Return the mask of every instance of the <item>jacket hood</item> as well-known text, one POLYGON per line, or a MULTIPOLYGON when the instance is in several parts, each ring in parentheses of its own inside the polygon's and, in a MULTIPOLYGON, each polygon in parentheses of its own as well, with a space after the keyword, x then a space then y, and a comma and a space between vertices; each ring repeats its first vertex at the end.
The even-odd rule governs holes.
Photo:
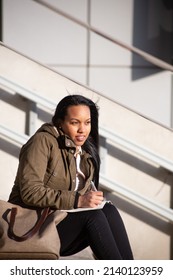
POLYGON ((59 131, 54 127, 52 123, 44 123, 36 132, 36 133, 43 132, 47 132, 56 138, 60 135, 59 131))
POLYGON ((59 144, 59 147, 62 148, 71 148, 76 149, 76 147, 74 143, 68 136, 64 134, 62 130, 58 130, 52 123, 45 123, 35 132, 37 133, 42 132, 46 132, 50 134, 52 136, 56 138, 59 144))

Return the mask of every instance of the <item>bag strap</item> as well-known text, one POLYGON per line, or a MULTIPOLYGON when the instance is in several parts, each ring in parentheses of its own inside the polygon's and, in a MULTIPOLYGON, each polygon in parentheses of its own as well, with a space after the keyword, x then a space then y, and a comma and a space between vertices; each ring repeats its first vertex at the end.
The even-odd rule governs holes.
MULTIPOLYGON (((14 226, 15 220, 17 213, 17 209, 16 207, 11 209, 11 213, 10 217, 8 233, 9 237, 14 240, 20 242, 28 240, 30 238, 37 233, 42 225, 49 214, 49 212, 50 208, 44 208, 39 219, 38 219, 36 223, 33 227, 33 228, 28 231, 28 232, 21 236, 16 235, 14 232, 14 226)), ((33 211, 32 209, 31 211, 33 211)))

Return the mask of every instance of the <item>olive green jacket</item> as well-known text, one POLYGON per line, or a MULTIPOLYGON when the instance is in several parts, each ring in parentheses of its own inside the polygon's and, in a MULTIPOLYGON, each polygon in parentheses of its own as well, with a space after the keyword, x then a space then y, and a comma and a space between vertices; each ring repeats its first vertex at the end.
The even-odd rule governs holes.
POLYGON ((85 193, 90 187, 91 180, 93 179, 94 168, 92 163, 91 156, 83 150, 81 157, 81 169, 86 177, 86 181, 82 190, 77 193, 75 190, 76 182, 76 167, 74 155, 75 151, 75 145, 69 138, 60 131, 56 130, 54 126, 50 123, 45 123, 38 130, 28 141, 22 148, 20 153, 18 170, 14 184, 9 199, 10 202, 18 204, 22 206, 31 207, 39 207, 43 208, 49 206, 55 209, 71 209, 76 207, 78 196, 85 193))

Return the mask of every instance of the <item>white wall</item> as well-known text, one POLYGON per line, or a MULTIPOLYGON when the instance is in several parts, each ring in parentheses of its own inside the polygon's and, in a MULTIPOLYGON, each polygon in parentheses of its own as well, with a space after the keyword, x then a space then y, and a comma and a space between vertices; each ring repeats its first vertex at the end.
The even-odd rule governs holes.
MULTIPOLYGON (((85 29, 76 25, 30 0, 4 0, 3 5, 3 42, 28 56, 48 65, 81 83, 87 83, 87 33, 85 29)), ((165 125, 170 126, 171 102, 171 76, 169 72, 159 71, 149 66, 146 62, 136 58, 129 52, 91 33, 90 50, 90 65, 88 82, 91 87, 119 102, 165 125)), ((126 137, 150 148, 166 157, 173 158, 172 147, 169 130, 163 130, 158 126, 128 110, 101 97, 88 90, 82 88, 77 84, 72 84, 62 77, 56 77, 56 73, 48 71, 39 65, 23 63, 17 55, 13 57, 1 50, 1 68, 12 80, 20 79, 20 83, 44 96, 50 98, 56 102, 67 93, 67 89, 70 93, 79 91, 97 101, 100 108, 100 121, 102 126, 115 130, 126 137), (10 69, 8 62, 6 56, 10 62, 10 69)), ((166 206, 170 206, 172 179, 172 174, 144 160, 119 150, 119 146, 114 150, 109 142, 107 159, 108 167, 105 172, 113 179, 161 203, 166 206)), ((111 198, 120 210, 127 228, 129 236, 136 259, 169 259, 171 254, 172 226, 162 219, 130 203, 117 196, 111 198)), ((127 0, 91 0, 91 24, 111 35, 129 44, 134 43, 134 9, 133 4, 137 1, 127 0)), ((2 92, 2 123, 21 133, 25 132, 25 113, 27 109, 26 100, 16 95, 7 94, 2 92)), ((2 138, 1 165, 1 185, 1 197, 6 199, 12 187, 17 167, 19 149, 17 145, 2 138)), ((49 2, 84 21, 87 19, 87 0, 53 0, 49 2)), ((159 35, 160 16, 155 18, 151 28, 147 25, 147 31, 142 39, 142 43, 151 46, 145 39, 152 39, 159 35)), ((166 12, 167 21, 162 18, 161 23, 163 28, 167 29, 169 25, 170 12, 166 12)), ((154 9, 149 5, 149 20, 150 24, 154 9)), ((39 119, 36 125, 38 127, 49 115, 39 119)), ((141 3, 152 3, 148 1, 141 1, 141 3)), ((136 33, 140 34, 139 28, 136 33)), ((153 5, 157 3, 153 0, 153 5)))
MULTIPOLYGON (((7 48, 0 46, 0 74, 28 88, 45 97, 48 97, 56 102, 69 92, 80 92, 98 102, 100 109, 100 125, 105 128, 115 131, 120 135, 161 155, 166 158, 173 160, 173 153, 172 149, 173 133, 169 130, 117 104, 112 102, 99 94, 81 86, 34 62, 14 52, 7 48), (22 70, 27 68, 27 72, 22 70), (16 71, 12 71, 14 67, 16 71)), ((114 147, 110 141, 107 144, 106 168, 102 170, 109 178, 159 203, 168 207, 171 206, 171 199, 172 173, 145 159, 127 151, 118 146, 114 147)), ((123 199, 117 195, 111 195, 111 199, 119 209, 121 213, 127 229, 134 253, 135 259, 169 259, 171 255, 171 237, 172 228, 170 223, 138 206, 123 199)), ((25 124, 27 108, 28 105, 26 99, 16 94, 5 92, 1 89, 2 103, 2 115, 1 120, 2 124, 19 133, 24 133, 26 128, 25 124)), ((1 168, 0 172, 2 189, 1 187, 0 198, 7 199, 12 187, 16 172, 18 161, 19 146, 15 143, 3 137, 1 140, 1 168)), ((43 121, 49 121, 53 112, 42 111, 38 106, 38 119, 36 123, 36 129, 43 121)))
MULTIPOLYGON (((59 72, 84 84, 88 84, 92 88, 110 97, 116 101, 139 112, 144 115, 165 125, 171 126, 171 87, 172 89, 171 77, 163 71, 159 71, 152 65, 126 50, 108 41, 93 33, 90 34, 90 38, 89 49, 87 48, 88 36, 86 29, 68 20, 33 1, 27 0, 7 0, 3 2, 3 41, 8 45, 39 61, 52 67, 59 72), (90 65, 87 73, 87 61, 90 65)), ((169 62, 171 58, 171 52, 172 10, 166 10, 161 0, 156 0, 150 1, 146 0, 140 1, 130 0, 91 0, 90 15, 90 21, 91 25, 127 44, 136 46, 144 50, 169 62)), ((46 2, 87 23, 88 9, 88 0, 50 0, 46 2)))

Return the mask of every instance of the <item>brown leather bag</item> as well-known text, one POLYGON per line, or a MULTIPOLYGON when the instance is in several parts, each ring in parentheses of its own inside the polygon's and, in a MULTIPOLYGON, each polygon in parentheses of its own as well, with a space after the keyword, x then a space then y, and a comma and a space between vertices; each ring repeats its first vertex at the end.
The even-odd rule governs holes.
POLYGON ((5 201, 0 200, 0 259, 19 259, 59 259, 60 242, 57 230, 56 225, 66 217, 67 213, 59 210, 53 211, 48 208, 35 210, 21 207, 5 201))

